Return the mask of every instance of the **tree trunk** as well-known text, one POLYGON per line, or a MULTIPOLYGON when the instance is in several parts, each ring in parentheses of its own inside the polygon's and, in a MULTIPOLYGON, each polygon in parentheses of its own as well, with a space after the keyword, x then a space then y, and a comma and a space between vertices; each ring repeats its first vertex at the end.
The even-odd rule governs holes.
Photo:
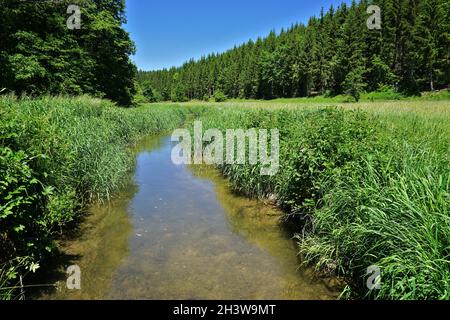
POLYGON ((430 75, 430 90, 433 91, 434 91, 434 82, 433 73, 431 70, 430 75))

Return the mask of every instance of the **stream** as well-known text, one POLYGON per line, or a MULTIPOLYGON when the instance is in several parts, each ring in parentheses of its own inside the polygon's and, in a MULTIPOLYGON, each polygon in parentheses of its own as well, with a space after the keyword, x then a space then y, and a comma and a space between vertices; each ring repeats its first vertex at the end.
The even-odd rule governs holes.
POLYGON ((68 290, 63 282, 59 289, 44 294, 43 299, 231 299, 235 300, 286 299, 337 299, 337 293, 326 281, 318 279, 311 270, 299 269, 295 243, 279 223, 282 213, 268 204, 235 195, 226 181, 214 167, 174 165, 171 160, 172 144, 168 135, 144 138, 136 150, 136 167, 126 188, 109 202, 92 207, 75 240, 66 240, 63 246, 72 264, 77 264, 81 270, 81 290, 68 290))

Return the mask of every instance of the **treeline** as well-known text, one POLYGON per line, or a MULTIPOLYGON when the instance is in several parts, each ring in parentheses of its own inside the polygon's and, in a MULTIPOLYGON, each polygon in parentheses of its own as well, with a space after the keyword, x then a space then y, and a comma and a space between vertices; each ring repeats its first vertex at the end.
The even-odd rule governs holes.
POLYGON ((125 0, 64 0, 58 1, 0 0, 0 92, 13 92, 19 95, 25 94, 34 96, 45 94, 53 95, 62 94, 72 95, 87 94, 110 99, 122 105, 131 105, 135 90, 136 67, 130 62, 129 56, 136 49, 128 34, 121 26, 125 21, 125 0), (68 10, 70 5, 77 5, 81 12, 79 28, 69 28, 67 21, 73 24, 76 11, 68 10))
POLYGON ((208 99, 214 96, 217 100, 225 97, 267 99, 304 96, 350 94, 358 100, 360 92, 393 90, 408 94, 415 94, 423 91, 440 89, 449 84, 449 40, 450 2, 446 0, 363 0, 358 3, 354 2, 350 6, 343 4, 336 9, 332 7, 326 12, 322 11, 318 17, 312 17, 307 25, 296 24, 278 34, 273 31, 267 36, 247 43, 221 54, 211 54, 197 61, 191 60, 180 67, 148 72, 141 71, 138 76, 144 95, 151 100, 169 100, 208 99), (367 22, 369 15, 367 9, 373 3, 381 8, 381 29, 368 29, 367 22))

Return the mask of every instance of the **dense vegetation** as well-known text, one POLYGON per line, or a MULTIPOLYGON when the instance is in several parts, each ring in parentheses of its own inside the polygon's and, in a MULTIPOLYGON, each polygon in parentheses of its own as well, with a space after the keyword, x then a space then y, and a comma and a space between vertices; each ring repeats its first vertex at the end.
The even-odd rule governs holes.
POLYGON ((305 262, 313 264, 321 271, 338 275, 347 280, 349 285, 344 292, 344 297, 367 297, 379 299, 450 299, 450 273, 450 124, 448 111, 433 112, 432 106, 425 104, 418 113, 409 106, 404 109, 393 108, 382 111, 380 107, 374 107, 375 112, 354 111, 332 108, 259 108, 245 107, 209 108, 200 116, 204 129, 211 128, 279 128, 281 137, 280 172, 274 177, 260 176, 258 166, 225 165, 220 168, 237 191, 253 196, 275 198, 296 226, 300 252, 305 262), (382 290, 369 291, 366 286, 366 269, 373 265, 381 267, 382 290))
POLYGON ((211 54, 197 61, 191 60, 180 67, 149 72, 139 72, 139 78, 143 92, 150 100, 167 100, 180 101, 194 99, 209 99, 213 97, 218 101, 228 98, 263 99, 348 94, 358 100, 360 92, 385 91, 415 94, 422 91, 441 89, 450 83, 449 60, 450 4, 447 0, 363 0, 350 6, 345 4, 322 13, 317 17, 312 17, 307 25, 297 24, 277 34, 273 31, 265 38, 252 41, 221 54, 211 54), (382 30, 369 30, 366 24, 369 15, 366 11, 370 3, 381 7, 382 30))
POLYGON ((132 105, 135 90, 136 67, 130 62, 129 56, 135 50, 127 32, 122 29, 122 25, 125 21, 125 0, 73 0, 51 1, 0 0, 0 93, 14 92, 18 95, 67 94, 73 95, 86 94, 98 97, 104 97, 123 105, 132 105), (72 30, 67 27, 67 20, 72 16, 66 12, 69 5, 78 5, 81 11, 81 28, 72 30))
POLYGON ((38 100, 18 100, 14 98, 0 98, 0 298, 9 298, 10 291, 1 289, 18 284, 18 276, 36 270, 43 261, 57 250, 54 239, 60 236, 67 226, 79 218, 88 202, 108 198, 122 184, 123 180, 133 163, 129 145, 143 135, 171 129, 183 122, 187 113, 186 109, 176 107, 127 109, 118 108, 110 102, 84 97, 70 99, 62 98, 42 98, 38 100))
MULTIPOLYGON (((346 102, 349 94, 357 100, 400 99, 403 95, 445 88, 449 83, 450 2, 446 0, 363 0, 350 6, 344 4, 310 19, 307 25, 297 24, 285 31, 247 43, 221 54, 212 54, 197 61, 191 60, 179 68, 139 73, 140 89, 135 86, 135 68, 129 59, 135 47, 121 25, 125 22, 125 0, 76 0, 46 1, 0 0, 0 94, 13 92, 24 97, 18 100, 11 95, 0 98, 0 298, 11 298, 12 291, 3 288, 16 286, 20 276, 36 270, 58 249, 55 240, 80 217, 89 202, 107 198, 122 185, 123 178, 134 163, 128 146, 142 135, 175 128, 193 111, 206 128, 277 128, 281 130, 281 172, 273 177, 261 177, 253 165, 220 167, 238 191, 250 196, 275 198, 296 226, 300 252, 305 262, 316 265, 319 270, 341 276, 349 281, 344 296, 401 299, 450 299, 450 124, 448 112, 434 112, 424 103, 423 112, 366 112, 327 108, 296 108, 206 107, 153 106, 127 110, 118 108, 114 102, 126 106, 132 105, 137 88, 148 101, 206 99, 223 102, 229 98, 260 99, 323 96, 306 102, 346 102), (366 268, 372 265, 382 267, 382 290, 367 291, 363 281, 366 268), (368 3, 378 4, 382 11, 382 30, 369 30, 366 25, 368 3), (82 29, 67 29, 67 6, 78 4, 82 12, 82 29), (51 98, 46 95, 88 95, 97 97, 51 98)), ((449 99, 447 90, 426 99, 449 99)))

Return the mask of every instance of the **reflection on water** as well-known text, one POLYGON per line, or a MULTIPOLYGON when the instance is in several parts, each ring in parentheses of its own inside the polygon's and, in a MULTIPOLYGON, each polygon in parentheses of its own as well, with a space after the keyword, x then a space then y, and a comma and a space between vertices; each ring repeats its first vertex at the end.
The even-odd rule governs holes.
POLYGON ((79 264, 82 270, 82 290, 78 292, 60 292, 49 298, 85 299, 331 299, 337 296, 323 284, 313 281, 297 270, 298 264, 293 243, 278 224, 280 212, 259 202, 234 195, 225 180, 212 168, 176 166, 170 161, 171 147, 170 138, 149 138, 141 147, 146 151, 138 152, 134 183, 137 187, 137 191, 132 188, 110 203, 93 209, 93 214, 86 223, 90 227, 82 238, 67 247, 70 254, 82 255, 79 264))

